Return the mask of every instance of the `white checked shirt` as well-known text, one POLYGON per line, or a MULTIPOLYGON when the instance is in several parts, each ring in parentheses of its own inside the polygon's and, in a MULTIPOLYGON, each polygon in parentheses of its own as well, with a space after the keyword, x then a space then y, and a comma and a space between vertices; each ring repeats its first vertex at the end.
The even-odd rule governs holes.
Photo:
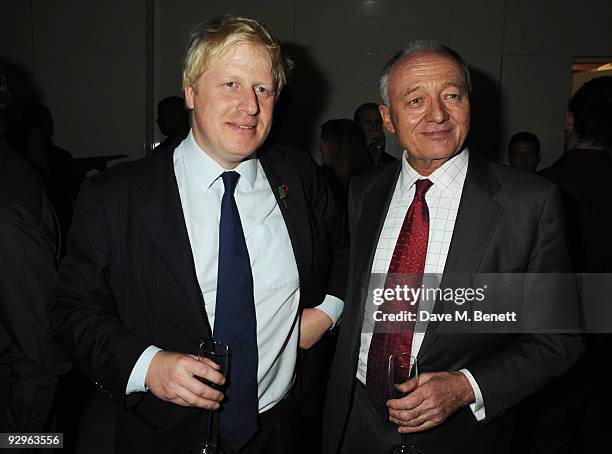
MULTIPOLYGON (((399 234, 407 212, 414 197, 416 180, 426 178, 434 183, 424 196, 429 210, 429 236, 424 273, 443 273, 451 241, 467 170, 470 152, 466 149, 442 165, 429 176, 423 177, 408 164, 406 152, 402 156, 402 167, 378 242, 371 270, 372 274, 383 274, 387 273, 399 234)), ((362 333, 357 372, 357 377, 362 383, 366 384, 367 359, 372 336, 372 332, 362 333)), ((485 411, 481 392, 472 375, 466 369, 462 370, 470 382, 476 397, 476 402, 470 407, 479 421, 485 418, 485 411)), ((414 332, 411 354, 416 357, 422 344, 426 332, 414 332)))

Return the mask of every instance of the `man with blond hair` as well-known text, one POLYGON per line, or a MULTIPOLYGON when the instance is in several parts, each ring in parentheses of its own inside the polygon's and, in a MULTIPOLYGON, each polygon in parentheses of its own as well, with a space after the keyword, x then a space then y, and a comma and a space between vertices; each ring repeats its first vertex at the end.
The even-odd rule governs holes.
POLYGON ((263 146, 271 127, 274 106, 288 75, 280 46, 259 22, 243 17, 219 16, 196 28, 188 48, 183 76, 186 105, 192 111, 191 132, 175 149, 118 167, 85 183, 79 196, 66 259, 61 268, 61 283, 50 307, 56 338, 71 352, 75 362, 120 406, 115 452, 185 453, 204 436, 206 414, 220 417, 220 441, 226 453, 291 453, 300 452, 299 425, 293 391, 299 347, 309 349, 336 323, 342 311, 346 272, 343 226, 327 186, 308 155, 279 146, 263 146), (228 344, 231 348, 229 375, 225 380, 216 364, 196 359, 198 340, 209 338, 228 344))

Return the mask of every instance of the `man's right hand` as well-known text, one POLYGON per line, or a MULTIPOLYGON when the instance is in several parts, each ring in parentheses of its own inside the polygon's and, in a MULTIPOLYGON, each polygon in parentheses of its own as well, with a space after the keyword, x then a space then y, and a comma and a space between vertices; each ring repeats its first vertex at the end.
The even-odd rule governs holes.
POLYGON ((219 403, 224 397, 222 393, 203 383, 195 377, 200 377, 220 386, 225 383, 225 378, 218 371, 220 367, 211 360, 204 358, 200 361, 195 356, 172 352, 158 351, 150 362, 145 379, 145 384, 154 395, 161 399, 181 406, 192 407, 197 407, 210 410, 215 410, 219 408, 219 403))

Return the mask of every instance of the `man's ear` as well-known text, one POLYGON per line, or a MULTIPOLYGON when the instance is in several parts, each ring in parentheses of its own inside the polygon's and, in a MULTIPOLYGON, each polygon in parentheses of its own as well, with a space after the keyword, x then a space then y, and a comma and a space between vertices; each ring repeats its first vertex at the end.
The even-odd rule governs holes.
POLYGON ((395 130, 393 125, 391 119, 390 113, 388 108, 385 104, 381 104, 380 106, 379 104, 379 111, 381 115, 383 122, 384 125, 387 131, 392 134, 395 134, 395 130))
POLYGON ((574 128, 574 116, 572 112, 568 111, 566 111, 564 121, 564 128, 566 132, 571 132, 574 128))
POLYGON ((187 85, 183 87, 184 95, 186 105, 189 110, 193 110, 194 108, 194 102, 195 94, 194 89, 191 85, 187 85))

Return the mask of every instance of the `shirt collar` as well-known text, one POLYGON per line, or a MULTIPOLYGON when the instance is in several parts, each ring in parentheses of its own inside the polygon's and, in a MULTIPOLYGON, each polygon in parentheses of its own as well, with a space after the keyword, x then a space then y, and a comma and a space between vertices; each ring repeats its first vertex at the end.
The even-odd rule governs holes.
MULTIPOLYGON (((187 178, 202 186, 207 190, 211 187, 214 182, 227 170, 210 157, 196 142, 191 130, 182 144, 184 156, 185 170, 187 178)), ((257 176, 257 159, 253 153, 253 157, 242 162, 233 170, 239 173, 241 176, 240 180, 246 181, 251 189, 254 187, 257 176)))
POLYGON ((433 183, 432 189, 435 188, 443 192, 448 191, 457 196, 461 194, 467 171, 467 167, 469 159, 469 150, 466 148, 461 152, 445 162, 427 177, 422 176, 408 163, 407 156, 407 151, 404 151, 402 158, 402 167, 400 175, 400 181, 401 189, 404 194, 408 193, 411 187, 415 184, 417 180, 427 178, 433 183))

